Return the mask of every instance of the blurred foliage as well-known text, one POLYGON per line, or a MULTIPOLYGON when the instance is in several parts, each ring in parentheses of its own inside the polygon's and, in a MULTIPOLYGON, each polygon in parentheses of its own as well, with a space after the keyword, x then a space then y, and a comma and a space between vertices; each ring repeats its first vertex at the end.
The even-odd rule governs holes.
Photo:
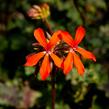
POLYGON ((1 87, 0 94, 0 103, 1 105, 12 106, 18 108, 27 108, 31 107, 35 104, 35 100, 42 95, 41 94, 41 93, 37 91, 32 90, 29 86, 28 81, 25 81, 25 84, 23 85, 20 80, 14 79, 16 80, 10 81, 6 81, 6 83, 0 83, 0 89, 1 87), (12 93, 9 93, 10 92, 12 93))
POLYGON ((57 94, 56 99, 56 109, 109 109, 109 53, 109 1, 107 0, 19 0, 1 0, 0 3, 0 109, 5 109, 10 107, 13 108, 21 108, 28 109, 26 108, 46 109, 50 109, 51 105, 51 90, 49 78, 45 81, 41 81, 39 78, 37 68, 26 68, 23 66, 25 62, 25 56, 33 51, 32 44, 35 40, 33 36, 33 32, 35 28, 40 27, 46 29, 45 25, 43 24, 41 20, 34 20, 27 16, 27 12, 33 5, 47 2, 50 6, 51 15, 48 21, 51 25, 51 26, 54 31, 60 29, 66 30, 70 32, 74 37, 75 29, 78 25, 84 25, 87 31, 86 36, 83 41, 81 45, 85 48, 91 51, 95 54, 97 58, 97 62, 95 63, 82 59, 86 69, 84 77, 83 78, 79 76, 75 68, 73 68, 71 72, 65 77, 61 71, 57 72, 56 79, 56 90, 57 94))

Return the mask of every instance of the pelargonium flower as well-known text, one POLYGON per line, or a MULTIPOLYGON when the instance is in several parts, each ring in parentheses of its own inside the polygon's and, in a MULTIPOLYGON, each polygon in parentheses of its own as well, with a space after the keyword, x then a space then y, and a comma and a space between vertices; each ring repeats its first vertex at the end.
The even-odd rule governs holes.
POLYGON ((41 63, 40 72, 39 70, 42 80, 44 80, 49 76, 52 69, 51 62, 55 62, 54 63, 57 67, 61 68, 62 61, 63 60, 59 58, 55 53, 54 49, 57 44, 58 43, 60 39, 59 40, 58 36, 60 33, 60 31, 55 32, 50 39, 51 40, 46 40, 44 32, 41 28, 39 28, 35 30, 34 33, 35 39, 39 42, 38 44, 43 47, 43 50, 37 53, 33 53, 29 55, 26 57, 26 61, 25 66, 34 66, 39 62, 41 58, 43 58, 42 65, 41 63))
POLYGON ((62 38, 64 41, 65 42, 70 46, 69 48, 69 52, 62 65, 62 66, 64 73, 64 74, 68 74, 71 70, 73 67, 73 63, 76 68, 79 74, 82 75, 84 74, 84 70, 85 70, 84 66, 81 61, 79 57, 76 53, 77 52, 81 54, 84 58, 90 59, 94 61, 96 61, 96 59, 94 55, 90 52, 78 46, 79 43, 81 42, 85 35, 85 29, 81 26, 79 26, 76 31, 75 38, 74 40, 72 37, 68 32, 64 31, 61 32, 62 38))

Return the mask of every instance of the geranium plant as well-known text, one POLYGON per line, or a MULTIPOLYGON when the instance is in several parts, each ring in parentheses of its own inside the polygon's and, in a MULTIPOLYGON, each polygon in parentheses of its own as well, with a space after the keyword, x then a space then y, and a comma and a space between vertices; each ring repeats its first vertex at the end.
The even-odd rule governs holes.
POLYGON ((55 94, 56 96, 55 89, 55 82, 54 84, 55 73, 56 73, 58 68, 62 70, 65 75, 69 73, 72 69, 74 64, 79 74, 83 76, 85 70, 84 66, 81 61, 79 57, 76 53, 77 52, 81 54, 84 58, 90 59, 94 61, 96 61, 96 59, 94 55, 90 52, 78 46, 78 45, 82 40, 84 37, 86 32, 84 27, 79 25, 76 31, 75 38, 73 39, 72 37, 67 31, 59 30, 55 32, 53 32, 51 28, 49 23, 47 22, 47 18, 50 14, 49 10, 49 6, 46 4, 42 4, 44 5, 38 6, 36 5, 28 11, 29 16, 35 19, 42 19, 42 20, 48 29, 48 31, 43 30, 42 28, 38 28, 34 30, 34 36, 37 41, 34 45, 35 47, 40 48, 35 51, 36 52, 31 54, 26 57, 26 61, 25 66, 37 66, 35 65, 39 64, 40 68, 39 72, 42 80, 44 80, 48 77, 51 76, 52 88, 52 109, 55 109, 55 94))

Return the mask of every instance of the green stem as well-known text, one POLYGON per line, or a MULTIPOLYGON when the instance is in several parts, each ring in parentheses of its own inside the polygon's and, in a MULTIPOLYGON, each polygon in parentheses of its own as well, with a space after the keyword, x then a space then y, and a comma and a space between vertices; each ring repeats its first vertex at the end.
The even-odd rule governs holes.
POLYGON ((45 25, 48 29, 48 31, 52 36, 53 32, 50 25, 47 20, 48 19, 44 19, 43 21, 45 25))

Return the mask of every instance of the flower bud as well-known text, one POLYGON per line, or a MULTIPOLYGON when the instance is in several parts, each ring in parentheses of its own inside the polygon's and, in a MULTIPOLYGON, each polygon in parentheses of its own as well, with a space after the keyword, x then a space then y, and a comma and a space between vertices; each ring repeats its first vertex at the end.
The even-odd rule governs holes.
POLYGON ((28 14, 31 18, 36 19, 43 19, 43 20, 47 18, 50 14, 50 9, 48 5, 49 4, 43 3, 45 4, 37 5, 33 5, 33 6, 28 12, 28 14))

